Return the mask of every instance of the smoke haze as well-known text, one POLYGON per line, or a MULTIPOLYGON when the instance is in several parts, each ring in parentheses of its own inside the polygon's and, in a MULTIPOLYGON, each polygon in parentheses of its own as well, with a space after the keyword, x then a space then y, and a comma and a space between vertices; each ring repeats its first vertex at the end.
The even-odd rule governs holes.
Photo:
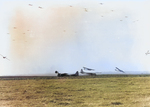
MULTIPOLYGON (((62 72, 75 73, 78 69, 78 71, 84 66, 90 67, 95 69, 100 72, 105 71, 114 71, 115 67, 117 66, 124 70, 131 71, 137 71, 150 70, 148 64, 150 56, 145 57, 145 52, 149 49, 148 45, 149 33, 148 29, 144 29, 149 26, 149 15, 146 19, 148 9, 149 9, 148 5, 144 6, 150 2, 111 2, 109 1, 102 4, 98 1, 87 2, 83 1, 63 2, 58 3, 53 1, 45 2, 38 2, 32 1, 32 6, 27 2, 13 2, 13 6, 11 6, 5 2, 4 3, 6 7, 11 7, 6 12, 5 18, 0 21, 5 27, 1 27, 1 31, 3 35, 1 41, 1 47, 0 54, 6 55, 11 61, 1 58, 0 64, 2 65, 1 70, 1 75, 55 75, 54 72, 56 70, 62 72), (143 7, 142 10, 138 9, 139 6, 143 7), (142 36, 144 31, 144 37, 142 36), (135 11, 140 10, 137 12, 135 11)), ((138 72, 132 72, 135 73, 140 73, 138 72)))

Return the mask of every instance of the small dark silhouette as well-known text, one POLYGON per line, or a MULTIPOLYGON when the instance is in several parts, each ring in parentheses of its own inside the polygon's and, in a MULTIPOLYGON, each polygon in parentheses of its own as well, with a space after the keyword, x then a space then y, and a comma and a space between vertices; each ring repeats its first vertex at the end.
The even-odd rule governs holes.
POLYGON ((103 3, 100 3, 100 5, 103 5, 103 3))
POLYGON ((55 71, 55 72, 59 78, 60 77, 71 76, 79 76, 79 72, 78 71, 74 74, 62 73, 57 72, 59 71, 55 71))
POLYGON ((16 27, 12 27, 15 29, 16 29, 16 27))
POLYGON ((34 6, 31 4, 29 4, 29 6, 34 6))
POLYGON ((145 54, 147 55, 150 54, 149 49, 145 54))
POLYGON ((43 9, 43 8, 39 6, 38 8, 43 9))
POLYGON ((10 61, 8 58, 0 54, 3 58, 4 59, 6 59, 10 61))
POLYGON ((87 12, 89 11, 85 8, 84 7, 86 13, 87 12))

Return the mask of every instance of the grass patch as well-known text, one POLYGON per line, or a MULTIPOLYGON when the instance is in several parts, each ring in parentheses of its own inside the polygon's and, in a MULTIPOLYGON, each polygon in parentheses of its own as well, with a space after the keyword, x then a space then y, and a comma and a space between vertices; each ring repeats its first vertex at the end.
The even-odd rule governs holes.
POLYGON ((113 106, 122 107, 146 107, 150 106, 150 77, 143 77, 137 76, 139 77, 126 76, 128 77, 115 77, 95 78, 97 77, 92 78, 80 77, 75 78, 71 78, 47 79, 38 79, 32 80, 34 79, 26 80, 0 80, 0 103, 4 105, 2 106, 9 107, 7 106, 18 107, 64 107, 62 106, 69 107, 115 107, 113 106))

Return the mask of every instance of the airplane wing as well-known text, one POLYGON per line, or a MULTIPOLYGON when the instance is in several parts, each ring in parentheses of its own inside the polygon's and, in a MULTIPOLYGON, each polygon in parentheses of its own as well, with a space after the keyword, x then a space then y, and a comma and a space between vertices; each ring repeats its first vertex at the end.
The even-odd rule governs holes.
POLYGON ((3 58, 4 56, 0 54, 3 58))
POLYGON ((92 75, 96 75, 96 73, 87 73, 85 74, 92 75))
POLYGON ((84 70, 94 71, 94 69, 86 68, 88 67, 83 67, 84 70))
POLYGON ((80 73, 90 75, 96 75, 96 73, 89 72, 85 72, 81 69, 80 73))

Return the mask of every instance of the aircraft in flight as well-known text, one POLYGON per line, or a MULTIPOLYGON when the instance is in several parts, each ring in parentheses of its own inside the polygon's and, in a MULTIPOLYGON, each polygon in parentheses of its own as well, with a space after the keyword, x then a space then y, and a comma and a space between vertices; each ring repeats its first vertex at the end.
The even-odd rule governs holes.
POLYGON ((150 54, 149 49, 145 54, 147 55, 150 54))
POLYGON ((43 8, 39 6, 38 8, 43 9, 43 8))
POLYGON ((60 77, 71 76, 79 76, 79 72, 78 71, 74 74, 62 73, 57 72, 59 71, 55 71, 55 72, 59 78, 60 77))
POLYGON ((0 54, 3 58, 4 59, 6 59, 10 61, 8 58, 0 54))
POLYGON ((34 6, 31 4, 29 4, 29 6, 34 6))
POLYGON ((81 69, 80 73, 83 74, 92 75, 90 76, 95 76, 96 74, 97 73, 91 72, 86 72, 82 70, 84 69, 81 69))
POLYGON ((124 71, 119 69, 119 68, 116 67, 115 71, 120 71, 118 72, 126 73, 124 71))

